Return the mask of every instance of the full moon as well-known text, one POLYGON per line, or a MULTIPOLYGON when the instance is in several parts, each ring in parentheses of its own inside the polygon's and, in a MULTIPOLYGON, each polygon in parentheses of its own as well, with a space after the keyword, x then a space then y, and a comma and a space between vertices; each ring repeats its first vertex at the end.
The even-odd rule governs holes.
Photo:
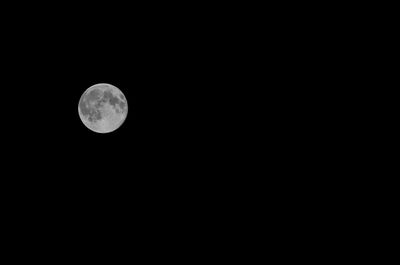
POLYGON ((120 89, 110 84, 100 83, 101 84, 96 84, 88 88, 82 95, 78 105, 78 111, 81 120, 86 127, 91 130, 98 133, 108 133, 114 131, 122 125, 127 115, 128 106, 126 98, 120 89), (110 97, 110 92, 112 99, 118 103, 111 103, 110 99, 102 99, 106 92, 110 97))

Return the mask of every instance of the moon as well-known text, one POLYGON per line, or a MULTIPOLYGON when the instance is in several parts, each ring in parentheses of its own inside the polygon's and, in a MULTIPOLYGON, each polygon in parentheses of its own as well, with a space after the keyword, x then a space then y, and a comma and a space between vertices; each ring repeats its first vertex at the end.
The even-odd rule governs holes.
POLYGON ((78 110, 80 118, 84 125, 89 129, 95 132, 100 133, 107 133, 112 132, 119 128, 123 123, 127 117, 128 109, 127 99, 120 89, 110 84, 104 83, 100 83, 92 86, 85 90, 80 99, 78 106, 78 110), (110 105, 109 102, 104 103, 101 107, 95 107, 95 104, 102 98, 104 91, 108 91, 112 93, 114 97, 118 97, 120 101, 124 102, 124 106, 122 109, 118 104, 115 106, 110 105), (101 114, 101 118, 95 121, 89 121, 89 115, 85 116, 82 112, 82 108, 84 105, 86 109, 94 110, 98 110, 101 114), (92 100, 88 99, 89 93, 94 90, 98 90, 99 94, 98 100, 92 100))

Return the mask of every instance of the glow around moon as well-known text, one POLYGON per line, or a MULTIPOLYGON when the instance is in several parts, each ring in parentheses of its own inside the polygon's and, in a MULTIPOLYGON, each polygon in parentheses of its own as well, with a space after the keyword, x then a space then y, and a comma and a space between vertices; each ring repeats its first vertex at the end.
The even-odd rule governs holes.
POLYGON ((127 100, 121 90, 114 86, 110 84, 100 83, 101 84, 96 84, 88 88, 83 94, 78 105, 78 109, 80 118, 84 125, 91 130, 95 132, 102 133, 106 133, 114 131, 122 125, 127 116, 128 108, 127 100), (122 109, 118 104, 116 108, 107 102, 101 108, 97 108, 93 105, 97 102, 95 101, 91 101, 87 99, 88 94, 93 90, 97 90, 100 91, 100 99, 102 96, 104 91, 108 91, 112 92, 113 96, 118 98, 124 103, 124 107, 122 109), (98 110, 101 114, 101 119, 91 122, 89 119, 89 115, 84 116, 81 110, 83 104, 87 107, 93 110, 98 110))

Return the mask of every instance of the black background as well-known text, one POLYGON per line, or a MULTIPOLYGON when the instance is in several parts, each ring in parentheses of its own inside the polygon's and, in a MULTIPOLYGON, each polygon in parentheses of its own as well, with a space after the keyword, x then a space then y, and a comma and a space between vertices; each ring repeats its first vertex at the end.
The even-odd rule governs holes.
POLYGON ((232 112, 226 104, 239 104, 229 100, 229 95, 237 92, 227 81, 237 85, 240 77, 233 73, 235 61, 234 50, 230 48, 235 40, 229 38, 231 28, 215 8, 206 14, 197 8, 182 12, 173 6, 141 7, 101 11, 76 9, 60 12, 48 12, 44 15, 33 18, 20 14, 24 19, 22 23, 15 17, 11 27, 5 27, 6 35, 3 52, 3 89, 6 113, 3 122, 3 197, 11 212, 10 223, 20 224, 24 233, 39 233, 31 227, 52 227, 70 238, 85 230, 85 235, 99 237, 99 226, 112 224, 115 233, 134 233, 150 241, 151 235, 185 230, 196 225, 195 233, 207 233, 209 224, 224 226, 218 217, 235 205, 231 196, 237 190, 229 188, 237 181, 228 171, 236 164, 230 159, 235 149, 233 133, 236 128, 223 129, 237 113, 232 112), (93 132, 84 126, 78 115, 78 102, 85 90, 96 83, 109 83, 119 88, 128 99, 128 115, 122 126, 112 133, 102 134, 93 132))
MULTIPOLYGON (((285 200, 297 202, 296 192, 303 193, 302 186, 309 184, 301 176, 309 164, 317 172, 319 162, 307 157, 308 152, 323 159, 318 149, 313 151, 307 139, 315 137, 325 144, 319 120, 325 113, 311 104, 315 95, 311 88, 329 85, 329 78, 314 78, 330 71, 316 62, 310 61, 307 49, 309 39, 297 21, 288 19, 271 8, 264 14, 261 8, 255 7, 248 13, 238 5, 210 5, 154 4, 127 6, 95 4, 86 9, 82 6, 34 6, 7 10, 11 18, 2 17, 2 80, 3 88, 2 151, 3 155, 1 192, 4 212, 16 242, 20 233, 31 245, 44 238, 50 242, 62 239, 85 251, 88 245, 114 245, 121 253, 132 250, 150 257, 196 252, 221 252, 223 248, 239 241, 241 235, 259 235, 258 227, 252 226, 266 213, 273 220, 285 219, 286 207, 280 207, 285 200), (121 89, 128 101, 128 115, 121 127, 112 133, 100 134, 90 131, 81 122, 78 113, 78 102, 85 89, 97 83, 109 83, 121 89), (290 29, 298 26, 299 35, 291 34, 285 27, 290 29), (252 14, 256 8, 263 14, 252 14), (274 214, 274 207, 282 213, 274 214)), ((285 230, 262 224, 262 228, 280 231, 285 230)), ((318 103, 327 105, 321 94, 318 103)), ((202 257, 203 253, 191 256, 202 257)), ((241 240, 246 244, 251 240, 241 240)))

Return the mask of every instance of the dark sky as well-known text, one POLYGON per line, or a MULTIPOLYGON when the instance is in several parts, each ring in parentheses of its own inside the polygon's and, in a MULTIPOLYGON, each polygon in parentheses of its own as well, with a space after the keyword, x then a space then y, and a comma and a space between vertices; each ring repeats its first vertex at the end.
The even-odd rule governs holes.
MULTIPOLYGON (((93 186, 129 188, 133 185, 141 187, 138 192, 150 191, 154 194, 160 194, 169 190, 179 191, 178 185, 184 181, 201 183, 198 177, 210 174, 209 170, 223 158, 219 157, 225 146, 227 136, 218 129, 229 117, 217 107, 226 102, 225 84, 229 74, 225 62, 231 58, 215 23, 211 23, 212 14, 205 20, 198 20, 194 14, 166 13, 159 9, 147 9, 146 13, 136 12, 136 16, 121 15, 96 17, 76 14, 72 20, 56 19, 51 20, 41 19, 35 20, 23 27, 16 25, 14 29, 9 29, 9 38, 5 38, 3 83, 7 84, 5 99, 13 115, 5 114, 5 142, 3 148, 7 154, 5 164, 10 165, 15 175, 20 175, 27 188, 32 185, 46 186, 49 182, 57 182, 58 187, 66 190, 78 187, 84 190, 97 191, 93 186), (87 129, 80 121, 77 109, 80 97, 86 89, 96 83, 110 83, 121 89, 127 97, 129 108, 127 119, 119 129, 110 134, 97 134, 87 129)), ((187 184, 193 188, 201 186, 187 184)))
MULTIPOLYGON (((84 223, 90 229, 107 220, 117 228, 148 227, 138 233, 149 239, 147 231, 173 231, 158 228, 160 219, 165 226, 183 226, 190 223, 183 218, 201 220, 201 211, 211 212, 215 216, 221 213, 220 209, 229 209, 223 202, 234 189, 229 189, 235 178, 227 171, 233 166, 238 167, 234 160, 237 139, 232 136, 241 126, 235 124, 230 130, 225 127, 238 116, 229 106, 234 105, 240 106, 240 102, 230 100, 230 95, 236 92, 231 80, 240 78, 232 70, 235 59, 226 38, 227 30, 212 21, 212 14, 200 20, 192 13, 151 8, 146 11, 135 10, 133 14, 109 16, 104 15, 70 14, 67 19, 56 14, 50 19, 27 20, 24 26, 16 25, 4 34, 2 62, 3 106, 2 133, 2 173, 1 184, 3 200, 19 220, 33 220, 31 216, 38 216, 61 226, 84 223), (83 125, 78 114, 78 103, 85 90, 96 83, 109 83, 121 89, 127 98, 129 107, 128 115, 122 126, 112 133, 100 134, 92 132, 83 125)), ((78 230, 62 230, 75 236, 78 230)), ((42 222, 40 226, 51 226, 42 222)))

